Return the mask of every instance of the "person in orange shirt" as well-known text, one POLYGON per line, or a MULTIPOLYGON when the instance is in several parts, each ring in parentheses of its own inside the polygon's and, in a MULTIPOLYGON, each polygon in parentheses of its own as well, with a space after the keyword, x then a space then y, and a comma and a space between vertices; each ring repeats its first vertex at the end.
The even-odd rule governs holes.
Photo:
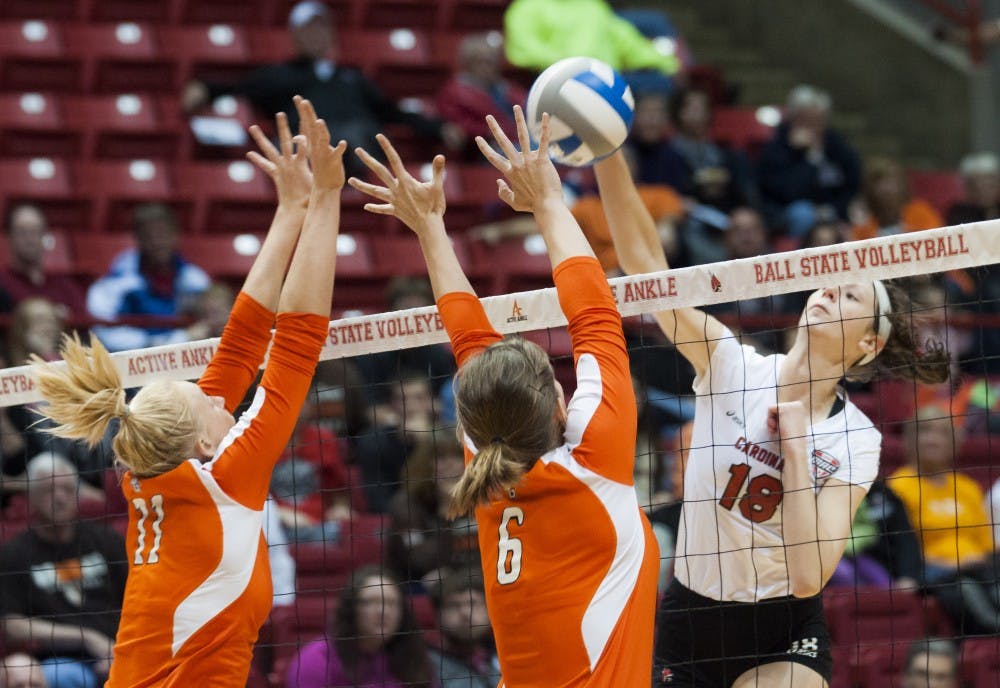
POLYGON ((272 595, 266 542, 262 534, 262 513, 272 469, 290 437, 326 337, 330 313, 345 143, 331 148, 325 124, 316 117, 309 102, 298 98, 296 103, 306 136, 295 151, 285 115, 278 115, 280 153, 256 127, 250 130, 264 154, 250 153, 249 158, 273 177, 280 198, 272 226, 239 294, 215 354, 198 383, 160 379, 145 385, 129 403, 119 374, 106 350, 95 337, 88 348, 76 338, 65 338, 62 351, 66 366, 56 367, 34 360, 39 389, 48 404, 39 410, 57 424, 52 433, 97 444, 113 420, 119 425, 112 444, 118 461, 125 469, 121 487, 131 509, 125 545, 130 567, 107 688, 166 686, 244 686, 251 664, 253 644, 270 609, 272 595), (235 424, 232 414, 256 374, 270 341, 272 324, 276 328, 264 375, 249 408, 235 424))
POLYGON ((432 181, 422 184, 410 176, 386 137, 378 137, 392 171, 361 150, 357 153, 385 185, 380 187, 351 178, 350 185, 380 200, 366 209, 397 217, 418 234, 441 315, 459 366, 455 399, 459 428, 466 447, 466 469, 452 492, 451 517, 475 512, 488 609, 494 630, 502 677, 505 688, 617 688, 650 685, 658 550, 650 525, 641 511, 633 484, 636 407, 620 316, 598 260, 563 201, 559 177, 547 154, 549 124, 544 116, 539 146, 533 151, 522 111, 515 107, 520 153, 491 116, 487 120, 504 156, 494 152, 482 138, 476 139, 481 151, 506 179, 499 182, 499 197, 517 211, 532 212, 548 247, 557 293, 568 320, 577 374, 577 390, 567 407, 545 350, 520 338, 504 338, 493 328, 459 263, 444 228, 443 156, 434 158, 432 181))
POLYGON ((925 230, 944 226, 944 220, 938 211, 924 199, 910 197, 905 172, 899 163, 886 157, 869 160, 865 173, 860 204, 855 207, 852 237, 855 241, 905 232, 925 230))

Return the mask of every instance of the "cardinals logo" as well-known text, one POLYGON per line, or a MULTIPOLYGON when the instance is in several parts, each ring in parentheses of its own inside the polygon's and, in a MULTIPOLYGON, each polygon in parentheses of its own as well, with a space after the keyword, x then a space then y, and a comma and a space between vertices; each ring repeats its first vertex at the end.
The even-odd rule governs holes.
POLYGON ((667 667, 661 668, 660 677, 660 683, 664 685, 669 685, 673 684, 674 675, 671 669, 667 667))
POLYGON ((840 464, 839 460, 828 453, 817 449, 812 452, 812 471, 815 480, 819 481, 827 478, 834 474, 840 468, 840 464))
POLYGON ((711 277, 711 287, 714 292, 721 292, 722 286, 721 282, 716 275, 712 274, 711 277))

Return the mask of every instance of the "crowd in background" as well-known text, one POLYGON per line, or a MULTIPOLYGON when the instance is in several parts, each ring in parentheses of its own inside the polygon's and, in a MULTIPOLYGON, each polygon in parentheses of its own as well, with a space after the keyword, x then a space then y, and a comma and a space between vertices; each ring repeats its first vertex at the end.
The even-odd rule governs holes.
MULTIPOLYGON (((523 87, 503 77, 504 60, 532 70, 586 50, 628 73, 636 94, 635 123, 625 149, 641 194, 654 217, 673 268, 1000 217, 1000 159, 992 152, 971 153, 959 165, 966 197, 945 209, 911 195, 902 163, 886 158, 862 160, 848 139, 829 124, 832 98, 819 87, 803 85, 791 90, 772 139, 756 150, 736 150, 713 139, 711 121, 720 94, 685 77, 691 54, 659 52, 640 30, 668 19, 638 12, 634 26, 599 1, 515 1, 508 10, 505 43, 495 34, 472 34, 460 46, 458 72, 442 87, 434 116, 404 110, 365 75, 338 62, 334 17, 323 3, 299 2, 288 19, 297 55, 287 63, 262 67, 235 84, 194 82, 185 89, 182 102, 192 112, 220 93, 243 95, 263 112, 288 111, 292 93, 309 97, 335 134, 365 147, 386 123, 401 123, 468 161, 487 112, 505 113, 526 98, 523 87), (542 38, 554 35, 573 36, 569 45, 542 38), (565 30, 570 17, 582 30, 565 30)), ((380 685, 495 686, 498 676, 481 585, 475 523, 446 519, 448 492, 463 469, 463 450, 453 433, 452 357, 438 345, 323 363, 286 454, 275 470, 267 522, 277 607, 295 603, 295 553, 301 547, 339 547, 358 518, 381 515, 382 558, 348 575, 324 637, 304 644, 282 671, 286 686, 323 686, 347 677, 380 685), (408 597, 430 599, 438 621, 434 634, 420 633, 408 597)), ((947 343, 956 374, 944 387, 911 391, 911 416, 882 431, 903 437, 904 459, 874 485, 856 518, 852 542, 831 586, 870 586, 920 592, 938 599, 956 634, 1000 634, 1000 486, 955 469, 968 437, 998 432, 1000 328, 952 322, 954 314, 1000 315, 1000 276, 995 265, 910 280, 919 302, 940 316, 926 335, 947 343)), ((88 450, 46 434, 29 407, 0 408, 0 484, 6 523, 0 553, 0 595, 5 643, 13 651, 0 667, 0 686, 94 687, 106 672, 125 580, 122 502, 109 446, 88 450)), ((166 204, 136 206, 131 223, 136 245, 115 258, 104 276, 88 286, 46 271, 43 260, 48 221, 39 206, 21 203, 7 209, 4 225, 10 263, 0 272, 0 309, 11 314, 3 362, 19 366, 31 353, 52 360, 69 323, 100 322, 93 332, 113 351, 219 336, 234 295, 178 250, 181 222, 166 204)), ((639 323, 628 325, 640 421, 635 483, 662 545, 661 586, 670 581, 691 418, 691 373, 675 353, 639 323)), ((799 294, 713 306, 712 310, 765 348, 774 348, 786 314, 800 311, 799 294)), ((617 273, 617 262, 599 200, 585 175, 566 174, 575 214, 609 275, 617 273)), ((913 645, 904 672, 957 672, 957 651, 944 640, 913 645)), ((399 277, 386 289, 386 311, 433 304, 427 282, 399 277)), ((531 232, 525 223, 502 220, 471 234, 490 242, 531 232)))

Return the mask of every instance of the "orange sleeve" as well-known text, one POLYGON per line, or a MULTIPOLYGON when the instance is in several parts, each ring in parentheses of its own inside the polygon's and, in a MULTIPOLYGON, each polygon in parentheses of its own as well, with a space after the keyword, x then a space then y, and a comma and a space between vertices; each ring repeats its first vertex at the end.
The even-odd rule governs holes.
POLYGON ((271 338, 271 330, 275 315, 244 292, 240 292, 235 301, 232 311, 224 329, 217 351, 197 384, 207 396, 223 396, 227 410, 234 412, 257 373, 271 338))
POLYGON ((622 323, 607 281, 596 260, 588 257, 574 257, 561 262, 552 273, 562 309, 568 320, 576 366, 577 389, 568 407, 566 439, 574 447, 573 453, 583 465, 617 482, 631 485, 633 481, 637 411, 622 323))
POLYGON ((209 463, 213 475, 228 495, 248 508, 261 509, 266 498, 273 468, 291 437, 313 376, 320 352, 327 338, 328 320, 320 315, 300 313, 279 313, 277 317, 276 331, 267 366, 253 402, 221 444, 215 456, 209 463))
POLYGON ((440 315, 451 342, 457 364, 459 368, 471 357, 495 342, 501 340, 502 336, 492 327, 479 300, 474 294, 466 292, 452 292, 442 296, 437 303, 440 315))

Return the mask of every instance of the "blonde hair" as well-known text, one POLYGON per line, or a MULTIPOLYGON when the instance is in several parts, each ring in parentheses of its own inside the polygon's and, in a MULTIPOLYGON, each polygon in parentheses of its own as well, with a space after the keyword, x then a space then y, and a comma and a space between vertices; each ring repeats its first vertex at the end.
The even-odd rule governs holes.
POLYGON ((515 337, 495 343, 465 364, 459 374, 455 400, 459 427, 479 449, 453 490, 449 514, 452 518, 467 514, 480 504, 489 502, 517 483, 536 459, 557 445, 562 430, 556 413, 558 403, 553 370, 546 353, 534 343, 515 337))
POLYGON ((117 459, 137 477, 151 477, 171 470, 192 453, 198 425, 185 398, 174 382, 165 380, 155 381, 145 386, 128 405, 119 372, 105 346, 94 336, 90 347, 84 346, 76 333, 63 336, 61 351, 65 366, 50 365, 36 355, 31 358, 32 366, 39 389, 47 404, 37 410, 56 424, 46 431, 59 437, 82 440, 92 447, 101 442, 112 420, 118 419, 119 426, 112 445, 117 459))

